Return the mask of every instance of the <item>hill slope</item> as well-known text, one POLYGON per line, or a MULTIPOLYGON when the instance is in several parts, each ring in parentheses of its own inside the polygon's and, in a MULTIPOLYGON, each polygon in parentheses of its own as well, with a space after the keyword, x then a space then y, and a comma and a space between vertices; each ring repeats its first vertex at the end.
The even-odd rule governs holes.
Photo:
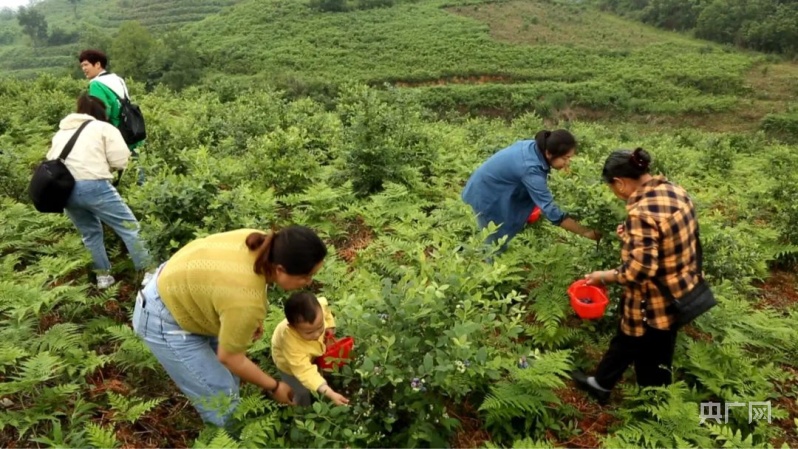
MULTIPOLYGON (((83 36, 98 32, 112 35, 124 21, 138 21, 152 32, 157 33, 177 29, 189 23, 201 20, 235 4, 236 0, 81 0, 75 9, 68 1, 46 0, 37 4, 36 8, 43 13, 48 23, 49 32, 59 29, 67 33, 77 33, 83 36)), ((0 19, 0 36, 14 36, 0 41, 0 72, 9 72, 19 76, 29 76, 44 72, 60 71, 71 63, 79 46, 75 43, 34 49, 30 46, 28 37, 24 36, 14 16, 2 15, 0 19)))
MULTIPOLYGON (((440 109, 507 114, 516 114, 533 108, 543 113, 568 106, 633 113, 714 113, 737 109, 741 98, 754 98, 747 76, 751 69, 766 60, 762 56, 744 53, 674 33, 665 32, 580 5, 553 2, 525 1, 453 5, 443 1, 404 3, 388 8, 338 13, 317 12, 301 2, 274 0, 246 0, 224 13, 187 27, 208 56, 214 69, 228 76, 255 76, 291 87, 360 80, 376 86, 386 82, 405 87, 418 87, 426 104, 440 109)), ((792 66, 787 73, 798 73, 792 66)))
MULTIPOLYGON (((545 116, 569 119, 615 117, 669 125, 701 126, 713 130, 753 130, 767 114, 787 112, 798 96, 798 66, 665 31, 599 11, 587 5, 549 0, 518 0, 498 2, 427 0, 397 4, 393 7, 335 13, 312 10, 305 1, 267 0, 132 1, 130 9, 121 8, 125 1, 84 0, 78 8, 78 22, 66 2, 45 1, 40 7, 56 26, 68 27, 80 23, 110 30, 125 18, 138 19, 156 31, 180 27, 203 53, 209 83, 225 77, 242 86, 252 82, 276 84, 298 93, 332 90, 341 82, 356 81, 413 88, 425 105, 444 112, 453 111, 505 116, 513 116, 534 110, 545 116)), ((0 46, 0 72, 12 70, 18 75, 32 75, 70 65, 77 47, 73 45, 37 49, 21 46, 21 36, 10 46, 0 46)), ((18 26, 0 20, 0 35, 3 27, 18 26)))

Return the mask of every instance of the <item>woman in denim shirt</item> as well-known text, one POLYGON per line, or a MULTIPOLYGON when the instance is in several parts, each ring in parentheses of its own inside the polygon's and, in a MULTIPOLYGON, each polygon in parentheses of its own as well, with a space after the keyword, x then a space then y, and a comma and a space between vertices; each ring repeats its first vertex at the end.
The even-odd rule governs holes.
POLYGON ((504 251, 508 242, 525 227, 527 219, 537 204, 544 216, 551 222, 569 231, 593 240, 599 240, 600 234, 596 231, 587 229, 571 218, 556 205, 547 184, 549 172, 553 169, 560 170, 567 167, 575 153, 576 141, 573 135, 564 129, 554 131, 540 131, 533 140, 522 140, 494 154, 473 173, 463 191, 462 196, 463 200, 470 205, 476 214, 480 230, 486 227, 491 222, 501 227, 486 241, 491 244, 507 235, 507 240, 499 251, 504 251))

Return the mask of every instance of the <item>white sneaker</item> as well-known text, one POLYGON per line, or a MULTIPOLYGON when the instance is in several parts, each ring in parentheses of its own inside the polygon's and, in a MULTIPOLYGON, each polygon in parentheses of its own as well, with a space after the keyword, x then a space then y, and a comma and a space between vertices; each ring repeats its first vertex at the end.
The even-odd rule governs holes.
POLYGON ((115 283, 115 279, 110 275, 97 275, 97 285, 98 289, 106 289, 110 287, 115 283))
POLYGON ((155 275, 155 271, 151 271, 153 272, 149 272, 145 273, 141 286, 144 287, 153 279, 155 275))

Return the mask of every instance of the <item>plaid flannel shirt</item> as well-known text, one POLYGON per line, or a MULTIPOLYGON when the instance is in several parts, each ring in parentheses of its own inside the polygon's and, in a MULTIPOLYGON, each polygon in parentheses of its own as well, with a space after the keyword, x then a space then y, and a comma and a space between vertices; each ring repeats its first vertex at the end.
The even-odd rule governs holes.
POLYGON ((668 330, 674 322, 675 316, 669 301, 650 279, 657 277, 675 298, 680 298, 694 287, 699 280, 696 246, 697 221, 694 205, 684 189, 669 182, 663 177, 655 177, 641 186, 627 201, 628 216, 625 225, 618 280, 625 288, 622 311, 621 331, 630 336, 643 336, 646 325, 657 329, 668 330))

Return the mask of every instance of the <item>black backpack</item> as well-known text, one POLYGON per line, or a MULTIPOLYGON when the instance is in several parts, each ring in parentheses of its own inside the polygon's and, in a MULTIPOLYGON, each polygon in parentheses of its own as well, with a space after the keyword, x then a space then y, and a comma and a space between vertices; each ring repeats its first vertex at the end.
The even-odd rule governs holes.
POLYGON ((28 191, 29 196, 37 210, 44 213, 62 213, 74 188, 75 180, 64 163, 64 161, 72 150, 80 132, 93 120, 86 120, 72 136, 57 159, 42 162, 35 170, 30 183, 28 191))
MULTIPOLYGON (((114 94, 120 102, 120 120, 118 128, 127 144, 130 145, 143 141, 146 137, 146 130, 144 117, 138 105, 131 102, 127 94, 121 98, 114 90, 109 88, 114 94)), ((110 75, 106 72, 98 76, 110 75)))

